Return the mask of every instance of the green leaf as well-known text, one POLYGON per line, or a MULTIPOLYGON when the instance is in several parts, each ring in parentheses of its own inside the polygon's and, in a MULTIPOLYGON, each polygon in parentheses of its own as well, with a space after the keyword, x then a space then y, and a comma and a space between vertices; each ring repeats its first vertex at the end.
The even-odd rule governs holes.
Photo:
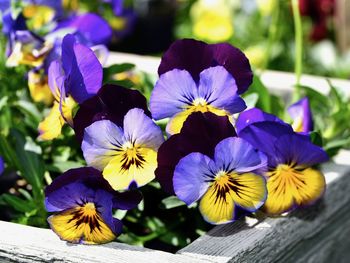
POLYGON ((161 201, 160 208, 165 209, 170 209, 187 205, 182 201, 178 199, 178 198, 174 196, 170 196, 170 197, 165 198, 161 201))
POLYGON ((78 168, 83 166, 81 163, 73 161, 65 161, 61 162, 57 161, 58 162, 55 162, 51 165, 47 165, 47 169, 52 172, 62 173, 70 169, 78 168))
POLYGON ((255 75, 254 74, 253 82, 251 86, 249 87, 248 94, 254 93, 258 94, 259 98, 255 106, 266 112, 271 113, 272 113, 271 102, 271 96, 268 90, 261 81, 259 77, 255 75))
POLYGON ((121 64, 115 64, 110 66, 103 69, 103 74, 104 78, 103 79, 103 83, 105 83, 113 79, 113 75, 124 72, 129 71, 135 68, 135 65, 130 63, 125 63, 121 64))
POLYGON ((24 136, 16 129, 11 130, 11 134, 15 141, 15 147, 16 155, 18 160, 17 167, 21 174, 27 181, 27 182, 31 184, 33 188, 34 199, 43 199, 43 180, 45 171, 45 167, 44 162, 40 155, 36 153, 31 151, 25 150, 26 141, 24 136))
POLYGON ((311 141, 312 143, 321 147, 323 146, 323 142, 322 137, 320 133, 315 131, 312 131, 310 134, 311 141))
POLYGON ((5 194, 7 193, 0 195, 0 199, 1 199, 12 207, 16 210, 23 213, 30 212, 31 212, 36 209, 36 207, 34 203, 28 200, 24 200, 16 196, 9 194, 5 194))

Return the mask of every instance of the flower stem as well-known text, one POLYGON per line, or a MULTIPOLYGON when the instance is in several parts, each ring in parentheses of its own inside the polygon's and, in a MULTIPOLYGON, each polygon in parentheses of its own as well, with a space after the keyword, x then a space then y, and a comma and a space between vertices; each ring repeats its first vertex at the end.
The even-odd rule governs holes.
POLYGON ((296 99, 300 99, 301 94, 300 89, 300 80, 302 72, 302 68, 303 48, 303 35, 301 18, 299 8, 299 0, 291 0, 292 6, 294 23, 295 31, 295 66, 296 84, 295 93, 294 95, 296 99))

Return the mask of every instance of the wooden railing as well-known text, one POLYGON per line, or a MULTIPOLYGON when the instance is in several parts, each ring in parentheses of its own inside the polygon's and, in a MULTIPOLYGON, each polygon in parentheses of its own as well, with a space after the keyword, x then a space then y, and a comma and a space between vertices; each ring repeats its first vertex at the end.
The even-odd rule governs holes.
MULTIPOLYGON (((175 254, 128 245, 115 242, 99 246, 73 245, 60 240, 51 230, 37 228, 0 221, 0 262, 127 262, 172 262, 176 263, 189 262, 350 262, 350 151, 342 150, 332 162, 324 164, 321 168, 325 175, 327 184, 327 190, 322 201, 312 207, 294 212, 282 217, 272 218, 246 218, 234 223, 215 227, 209 232, 175 254)), ((268 71, 262 75, 262 80, 267 86, 276 91, 289 92, 294 82, 294 76, 288 73, 274 72, 268 71)), ((151 72, 156 72, 160 59, 115 53, 111 55, 111 60, 115 63, 129 62, 135 63, 140 70, 151 72)), ((318 77, 304 76, 302 80, 302 84, 315 87, 322 92, 327 92, 328 86, 326 80, 318 77)), ((334 85, 349 92, 350 88, 350 82, 341 80, 331 80, 334 85)))

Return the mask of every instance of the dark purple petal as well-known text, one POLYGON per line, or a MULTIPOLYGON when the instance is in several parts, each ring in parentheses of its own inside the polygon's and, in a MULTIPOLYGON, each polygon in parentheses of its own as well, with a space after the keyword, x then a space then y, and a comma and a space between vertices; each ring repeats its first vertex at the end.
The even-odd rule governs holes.
POLYGON ((257 108, 253 108, 240 113, 240 114, 236 122, 236 127, 238 135, 242 129, 243 130, 246 126, 258 122, 268 121, 277 122, 285 125, 289 125, 285 123, 275 115, 264 112, 261 110, 257 108))
POLYGON ((236 82, 238 90, 237 93, 240 94, 244 93, 248 88, 252 82, 253 76, 249 62, 245 55, 238 49, 226 43, 216 44, 209 45, 201 41, 197 41, 192 39, 184 39, 175 41, 164 54, 162 58, 161 63, 158 69, 158 74, 160 75, 173 69, 185 69, 190 73, 195 81, 199 82, 199 74, 205 69, 214 66, 223 66, 234 78, 236 82))
MULTIPOLYGON (((269 156, 274 156, 274 152, 275 150, 274 146, 277 139, 283 135, 288 134, 294 134, 293 130, 291 126, 272 121, 265 121, 261 122, 257 122, 249 125, 239 132, 238 135, 253 145, 253 147, 263 152, 269 156)), ((269 157, 269 162, 271 160, 269 157)))
POLYGON ((158 69, 158 74, 161 75, 171 70, 176 69, 187 70, 192 76, 195 81, 199 82, 199 76, 200 72, 209 67, 213 66, 213 53, 209 45, 201 41, 190 39, 184 39, 175 41, 164 54, 161 61, 160 65, 158 69))
POLYGON ((193 152, 199 152, 213 158, 215 146, 222 140, 228 137, 237 136, 234 129, 227 116, 218 116, 209 112, 205 113, 197 112, 190 115, 185 122, 180 133, 172 136, 165 142, 161 146, 158 151, 158 166, 155 172, 157 180, 159 181, 163 189, 170 194, 174 194, 173 181, 174 170, 180 159, 193 152))
POLYGON ((66 75, 68 75, 72 72, 71 71, 73 65, 73 62, 75 58, 74 51, 74 45, 76 42, 74 35, 70 34, 68 34, 63 38, 62 43, 62 57, 61 55, 62 66, 66 75))
POLYGON ((89 167, 82 167, 84 168, 71 169, 64 173, 53 181, 51 185, 47 186, 45 190, 45 197, 46 195, 45 203, 48 211, 61 211, 65 209, 72 208, 74 203, 75 205, 83 198, 87 198, 89 199, 94 197, 94 194, 97 189, 101 189, 113 195, 114 191, 113 190, 108 183, 102 176, 101 172, 93 168, 89 167))
POLYGON ((277 139, 275 143, 275 153, 274 157, 277 164, 294 164, 309 167, 329 160, 329 158, 325 151, 320 147, 313 144, 302 135, 294 133, 295 134, 290 134, 284 135, 277 139))
POLYGON ((133 191, 128 191, 120 193, 118 192, 114 195, 113 204, 113 209, 129 210, 134 208, 140 203, 143 198, 142 193, 136 190, 131 190, 133 191))
POLYGON ((125 88, 115 85, 107 84, 102 87, 95 96, 82 103, 74 118, 74 128, 78 141, 81 142, 84 134, 84 129, 94 122, 96 121, 105 119, 110 120, 122 128, 125 114, 132 108, 138 108, 143 109, 145 114, 150 117, 152 116, 147 108, 147 103, 146 99, 139 91, 125 88))
POLYGON ((225 43, 221 43, 219 44, 215 44, 211 45, 213 52, 213 56, 216 63, 225 67, 227 71, 231 73, 235 80, 238 88, 237 94, 241 94, 245 92, 251 84, 253 80, 253 74, 250 65, 249 61, 242 51, 235 47, 229 44, 225 43))

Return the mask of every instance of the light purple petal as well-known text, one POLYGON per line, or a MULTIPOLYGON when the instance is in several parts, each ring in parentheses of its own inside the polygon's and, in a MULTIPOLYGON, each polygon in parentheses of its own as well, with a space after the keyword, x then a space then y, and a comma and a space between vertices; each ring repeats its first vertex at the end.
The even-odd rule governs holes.
POLYGON ((208 180, 212 175, 209 170, 209 166, 212 161, 209 157, 200 153, 191 153, 180 160, 175 168, 173 180, 174 189, 175 193, 179 199, 183 201, 188 205, 200 199, 207 190, 209 186, 208 180))
POLYGON ((164 138, 161 130, 144 112, 144 110, 137 108, 135 108, 128 111, 124 118, 123 128, 125 137, 127 141, 134 142, 138 145, 142 145, 145 147, 157 150, 164 141, 164 138))
POLYGON ((60 89, 63 85, 64 79, 64 73, 61 66, 60 62, 57 60, 55 60, 51 62, 51 63, 48 70, 48 83, 51 91, 53 95, 59 97, 59 93, 60 89))
POLYGON ((302 131, 300 132, 305 132, 305 133, 309 132, 313 130, 313 123, 311 109, 309 103, 309 101, 307 97, 306 97, 293 104, 288 108, 288 112, 292 118, 295 122, 301 121, 302 123, 302 131))
POLYGON ((235 80, 232 76, 224 67, 220 66, 216 66, 203 70, 200 74, 200 80, 198 89, 199 97, 203 98, 211 105, 217 108, 226 110, 232 114, 243 111, 246 107, 244 100, 237 95, 237 88, 235 80))
POLYGON ((197 88, 196 84, 189 73, 185 70, 174 69, 161 75, 155 86, 150 99, 150 108, 152 113, 152 117, 156 120, 174 116, 176 114, 182 111, 184 107, 192 103, 195 98, 197 94, 197 88))
POLYGON ((229 138, 225 139, 218 144, 215 149, 215 165, 217 169, 226 171, 245 172, 251 172, 260 169, 264 169, 267 165, 267 157, 262 153, 254 149, 253 146, 246 141, 240 138, 234 137, 229 138))
POLYGON ((102 120, 93 123, 85 129, 85 131, 81 148, 83 152, 84 157, 88 165, 100 170, 103 170, 104 168, 113 157, 116 150, 120 148, 125 142, 123 131, 122 129, 110 121, 108 120, 102 120))

